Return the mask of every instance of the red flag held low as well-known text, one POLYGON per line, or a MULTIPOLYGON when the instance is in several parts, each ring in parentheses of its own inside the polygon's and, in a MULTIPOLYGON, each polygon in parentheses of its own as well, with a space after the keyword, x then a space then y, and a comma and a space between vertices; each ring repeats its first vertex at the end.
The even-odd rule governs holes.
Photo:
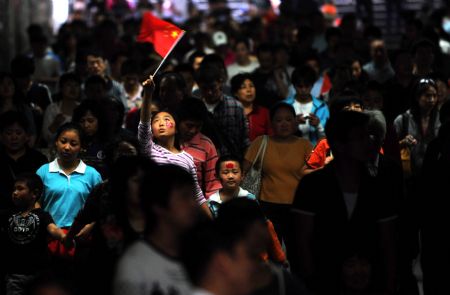
POLYGON ((167 56, 176 42, 184 35, 184 31, 176 26, 170 23, 158 18, 149 12, 144 13, 139 35, 138 34, 137 41, 140 42, 146 42, 153 43, 155 51, 163 58, 167 56))

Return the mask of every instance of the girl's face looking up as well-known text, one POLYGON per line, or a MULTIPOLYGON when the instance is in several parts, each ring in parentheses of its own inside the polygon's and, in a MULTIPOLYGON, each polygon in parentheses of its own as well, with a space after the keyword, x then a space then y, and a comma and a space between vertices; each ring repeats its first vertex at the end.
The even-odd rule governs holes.
POLYGON ((175 121, 173 117, 170 113, 165 112, 161 112, 157 114, 153 118, 151 128, 152 126, 152 132, 155 138, 157 139, 163 137, 170 137, 175 135, 176 131, 176 126, 175 121))

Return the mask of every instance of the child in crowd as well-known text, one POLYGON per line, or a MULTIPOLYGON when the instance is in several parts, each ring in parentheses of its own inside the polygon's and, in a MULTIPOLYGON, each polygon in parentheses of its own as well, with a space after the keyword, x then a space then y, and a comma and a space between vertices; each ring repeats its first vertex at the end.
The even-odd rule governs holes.
POLYGON ((37 174, 21 174, 15 180, 12 198, 15 208, 0 213, 1 244, 3 256, 1 260, 6 274, 6 294, 23 294, 26 286, 37 274, 49 266, 49 255, 47 245, 47 240, 49 235, 54 239, 61 240, 65 238, 64 232, 56 226, 50 214, 40 208, 35 208, 36 201, 41 197, 43 190, 43 182, 37 174))
MULTIPOLYGON (((214 218, 217 218, 218 211, 222 203, 226 202, 233 199, 242 197, 251 199, 256 201, 255 195, 240 187, 243 178, 241 161, 236 156, 222 156, 217 160, 216 167, 216 176, 220 181, 222 185, 222 189, 219 190, 212 194, 208 200, 208 204, 214 218)), ((275 230, 272 223, 269 219, 266 219, 267 228, 270 234, 270 242, 268 246, 267 251, 263 256, 264 261, 270 259, 273 261, 287 266, 286 256, 277 237, 275 230)))
POLYGON ((217 179, 222 183, 222 188, 211 195, 208 201, 209 207, 214 217, 216 217, 219 208, 222 203, 226 201, 230 200, 236 197, 246 197, 251 199, 256 200, 256 196, 239 186, 243 178, 242 174, 241 163, 237 157, 233 156, 222 156, 217 160, 215 170, 217 179))

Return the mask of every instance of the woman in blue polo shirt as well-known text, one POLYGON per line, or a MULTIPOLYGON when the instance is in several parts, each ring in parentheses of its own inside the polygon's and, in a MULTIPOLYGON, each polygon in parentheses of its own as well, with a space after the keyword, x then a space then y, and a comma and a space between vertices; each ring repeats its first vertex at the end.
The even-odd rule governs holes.
POLYGON ((63 228, 67 228, 71 226, 75 217, 84 204, 89 193, 96 185, 102 181, 100 174, 92 167, 85 164, 79 157, 81 146, 81 130, 79 126, 73 123, 66 123, 60 127, 57 132, 55 144, 56 148, 57 156, 54 161, 44 165, 39 168, 36 173, 40 176, 44 184, 44 193, 39 202, 42 208, 51 214, 58 227, 63 228))

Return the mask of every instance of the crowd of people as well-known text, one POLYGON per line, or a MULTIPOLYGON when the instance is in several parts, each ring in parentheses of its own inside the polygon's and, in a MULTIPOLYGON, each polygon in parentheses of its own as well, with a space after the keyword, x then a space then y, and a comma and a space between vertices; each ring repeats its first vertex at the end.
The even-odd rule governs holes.
POLYGON ((446 196, 450 161, 450 55, 446 48, 450 37, 440 24, 449 11, 443 8, 427 17, 404 19, 405 32, 397 48, 387 48, 381 29, 353 14, 344 15, 337 27, 319 11, 309 15, 259 14, 240 24, 233 21, 226 9, 218 8, 205 18, 194 16, 179 26, 187 32, 156 75, 152 76, 162 61, 151 43, 136 43, 140 27, 139 14, 119 18, 100 10, 92 27, 78 18, 64 24, 56 36, 48 36, 39 24, 28 27, 29 50, 11 60, 10 71, 0 73, 0 291, 8 295, 31 294, 200 295, 299 294, 374 295, 378 294, 421 295, 450 294, 450 244, 446 196))

